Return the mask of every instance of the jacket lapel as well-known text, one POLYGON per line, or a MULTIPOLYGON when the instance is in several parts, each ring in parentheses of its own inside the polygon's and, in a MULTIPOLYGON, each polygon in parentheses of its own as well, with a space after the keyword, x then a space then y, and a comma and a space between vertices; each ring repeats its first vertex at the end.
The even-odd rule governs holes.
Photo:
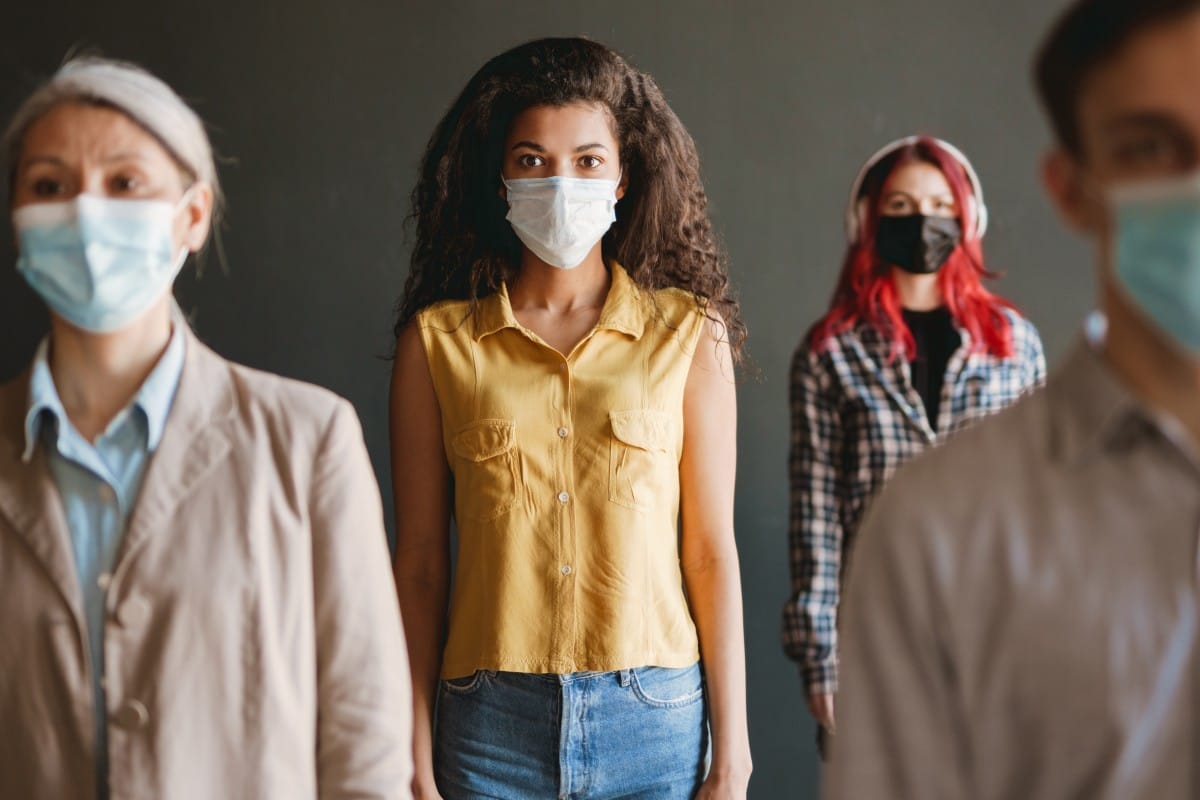
POLYGON ((187 333, 187 351, 179 385, 159 444, 148 463, 140 493, 121 544, 116 570, 123 570, 130 555, 155 535, 162 535, 164 523, 191 491, 225 460, 231 449, 233 413, 236 407, 236 394, 228 364, 204 345, 189 329, 187 333))
POLYGON ((18 537, 23 540, 65 601, 81 631, 85 629, 82 594, 79 585, 65 512, 48 463, 45 448, 40 444, 34 449, 32 458, 27 464, 22 458, 25 437, 24 422, 29 396, 29 372, 4 388, 0 394, 0 428, 3 432, 0 442, 0 516, 4 517, 18 537))
POLYGON ((926 415, 920 397, 912 386, 908 364, 901 358, 892 359, 890 350, 891 344, 873 326, 865 325, 860 328, 855 346, 858 350, 858 356, 868 372, 885 391, 891 401, 911 425, 931 442, 937 437, 926 415))

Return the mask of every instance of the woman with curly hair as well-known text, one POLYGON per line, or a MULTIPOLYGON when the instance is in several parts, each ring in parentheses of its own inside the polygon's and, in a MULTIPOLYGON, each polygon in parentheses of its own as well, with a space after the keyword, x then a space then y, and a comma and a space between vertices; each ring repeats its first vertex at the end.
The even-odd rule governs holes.
POLYGON ((746 334, 708 214, 695 145, 653 81, 605 46, 583 39, 546 39, 519 46, 492 59, 472 78, 432 135, 412 201, 417 238, 397 324, 398 341, 391 396, 392 456, 397 512, 396 579, 413 663, 417 798, 745 798, 751 765, 747 732, 741 597, 733 524, 736 401, 733 369, 746 334), (457 557, 451 594, 450 514, 457 530, 457 557))

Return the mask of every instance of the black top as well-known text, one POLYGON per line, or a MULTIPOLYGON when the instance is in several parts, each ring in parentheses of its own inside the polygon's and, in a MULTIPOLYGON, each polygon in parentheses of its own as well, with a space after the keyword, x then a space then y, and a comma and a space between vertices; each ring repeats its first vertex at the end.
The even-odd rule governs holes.
POLYGON ((955 325, 949 309, 944 306, 930 311, 902 310, 903 318, 915 341, 916 353, 910 364, 913 385, 921 397, 931 427, 936 431, 942 390, 949 361, 962 342, 960 334, 955 325))

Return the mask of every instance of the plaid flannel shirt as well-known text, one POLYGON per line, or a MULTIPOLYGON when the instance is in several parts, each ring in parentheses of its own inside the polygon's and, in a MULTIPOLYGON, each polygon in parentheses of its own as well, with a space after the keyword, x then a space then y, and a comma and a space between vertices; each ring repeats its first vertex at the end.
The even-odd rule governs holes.
POLYGON ((837 692, 837 612, 841 582, 856 532, 868 503, 901 464, 971 424, 1006 407, 1044 383, 1046 367, 1041 341, 1033 324, 1011 311, 1014 357, 1006 359, 971 350, 970 335, 960 329, 962 344, 948 364, 936 427, 928 420, 922 400, 911 381, 910 364, 902 357, 889 361, 891 341, 872 326, 863 325, 830 338, 822 348, 810 348, 806 339, 795 352, 791 373, 791 419, 789 543, 792 593, 784 609, 782 639, 787 656, 798 663, 808 694, 837 692))

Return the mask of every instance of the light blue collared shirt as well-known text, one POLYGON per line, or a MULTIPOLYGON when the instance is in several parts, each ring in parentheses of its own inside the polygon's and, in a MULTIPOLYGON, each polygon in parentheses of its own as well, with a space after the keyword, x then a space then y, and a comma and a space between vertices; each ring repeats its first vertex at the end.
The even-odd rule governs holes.
POLYGON ((48 462, 62 500, 69 531, 85 609, 95 697, 98 780, 102 798, 107 797, 106 705, 102 682, 104 671, 104 608, 109 576, 141 486, 146 464, 161 439, 183 369, 186 345, 181 323, 177 321, 168 347, 129 405, 118 414, 92 444, 71 425, 56 388, 48 362, 49 341, 43 341, 36 354, 31 373, 29 406, 25 422, 26 445, 23 458, 28 464, 39 441, 46 447, 48 462))

